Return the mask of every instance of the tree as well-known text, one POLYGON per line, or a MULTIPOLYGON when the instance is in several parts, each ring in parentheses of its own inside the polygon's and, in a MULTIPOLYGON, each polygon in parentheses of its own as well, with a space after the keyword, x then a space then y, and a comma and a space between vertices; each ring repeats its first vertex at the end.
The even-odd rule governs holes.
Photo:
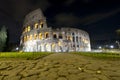
POLYGON ((3 26, 0 31, 0 51, 3 51, 6 45, 7 35, 7 30, 5 26, 3 26))
POLYGON ((119 37, 120 35, 120 29, 117 29, 116 32, 118 35, 119 37))

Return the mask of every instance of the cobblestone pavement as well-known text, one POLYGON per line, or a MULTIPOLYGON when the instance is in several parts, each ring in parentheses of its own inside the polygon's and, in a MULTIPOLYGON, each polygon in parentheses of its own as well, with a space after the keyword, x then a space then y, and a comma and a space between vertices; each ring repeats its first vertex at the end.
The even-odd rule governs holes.
POLYGON ((114 60, 116 61, 108 60, 98 59, 82 56, 74 54, 59 53, 57 54, 53 54, 45 57, 41 59, 33 60, 16 60, 12 59, 8 60, 0 60, 0 80, 120 80, 120 60, 114 60))

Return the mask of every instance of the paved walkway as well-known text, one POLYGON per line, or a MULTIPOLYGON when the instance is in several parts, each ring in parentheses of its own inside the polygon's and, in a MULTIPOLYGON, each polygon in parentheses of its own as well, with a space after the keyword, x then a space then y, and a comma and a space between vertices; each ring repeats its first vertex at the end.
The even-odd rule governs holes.
POLYGON ((108 60, 104 60, 87 57, 73 54, 69 54, 60 53, 56 54, 53 54, 48 56, 41 59, 35 60, 13 60, 15 59, 7 60, 0 60, 0 80, 120 80, 120 60, 116 61, 108 60))

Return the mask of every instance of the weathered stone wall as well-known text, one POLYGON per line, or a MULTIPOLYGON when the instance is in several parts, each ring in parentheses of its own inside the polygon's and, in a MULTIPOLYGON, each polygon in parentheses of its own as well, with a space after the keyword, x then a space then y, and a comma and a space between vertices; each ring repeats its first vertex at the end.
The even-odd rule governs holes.
POLYGON ((43 51, 50 52, 62 52, 79 51, 89 51, 91 50, 90 46, 90 42, 89 35, 88 33, 82 30, 73 28, 66 28, 54 29, 47 27, 46 19, 45 18, 43 14, 40 9, 38 9, 28 14, 25 18, 25 19, 23 27, 23 32, 21 36, 21 41, 20 43, 23 47, 23 51, 28 52, 39 52, 37 51, 45 52, 43 51))

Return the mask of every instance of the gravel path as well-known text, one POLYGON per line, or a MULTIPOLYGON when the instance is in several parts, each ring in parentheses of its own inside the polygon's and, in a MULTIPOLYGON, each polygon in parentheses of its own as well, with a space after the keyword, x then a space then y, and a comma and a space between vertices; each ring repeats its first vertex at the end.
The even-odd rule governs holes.
POLYGON ((82 56, 74 54, 60 53, 56 53, 58 54, 52 54, 41 59, 35 60, 19 60, 14 59, 8 60, 0 60, 0 80, 120 80, 120 60, 108 60, 98 59, 82 56))

